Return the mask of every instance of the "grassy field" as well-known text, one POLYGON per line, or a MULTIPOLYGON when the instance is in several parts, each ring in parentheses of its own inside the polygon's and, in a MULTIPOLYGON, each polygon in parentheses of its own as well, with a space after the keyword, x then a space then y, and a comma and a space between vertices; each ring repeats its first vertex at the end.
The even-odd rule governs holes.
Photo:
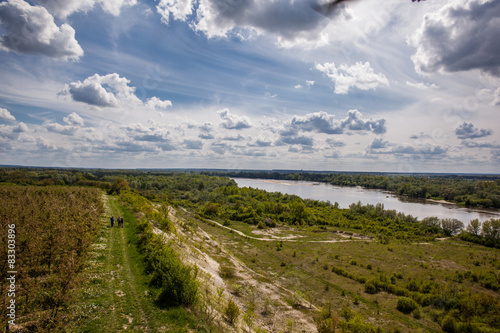
MULTIPOLYGON (((486 295, 498 303, 499 292, 484 287, 479 282, 464 276, 479 276, 493 271, 499 279, 500 261, 500 250, 470 244, 452 238, 423 243, 394 242, 384 245, 372 239, 357 239, 357 234, 340 236, 331 226, 325 229, 313 228, 296 229, 287 227, 278 231, 260 230, 243 223, 232 222, 228 229, 214 224, 200 221, 191 216, 196 225, 230 248, 231 252, 253 270, 301 296, 307 301, 305 307, 315 307, 319 309, 332 309, 345 320, 358 315, 367 326, 387 332, 441 332, 443 319, 451 313, 446 306, 422 306, 408 315, 396 309, 400 296, 381 290, 369 294, 367 285, 381 281, 393 286, 391 290, 406 290, 411 296, 426 295, 439 290, 445 303, 461 298, 463 294, 486 295), (276 241, 258 240, 252 237, 269 238, 270 234, 276 241), (230 229, 238 230, 251 237, 245 237, 230 229)), ((478 325, 485 332, 499 332, 493 325, 478 325)), ((297 304, 297 299, 290 299, 290 304, 297 304)), ((492 315, 498 315, 497 308, 492 315)))

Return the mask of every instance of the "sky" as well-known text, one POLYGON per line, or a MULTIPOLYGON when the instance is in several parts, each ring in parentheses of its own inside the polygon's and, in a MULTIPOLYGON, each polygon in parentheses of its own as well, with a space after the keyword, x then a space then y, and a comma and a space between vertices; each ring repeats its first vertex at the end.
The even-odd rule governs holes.
POLYGON ((0 164, 57 167, 112 168, 178 168, 275 169, 386 172, 500 173, 500 1, 496 0, 367 0, 347 1, 332 8, 322 0, 2 0, 0 4, 0 164))

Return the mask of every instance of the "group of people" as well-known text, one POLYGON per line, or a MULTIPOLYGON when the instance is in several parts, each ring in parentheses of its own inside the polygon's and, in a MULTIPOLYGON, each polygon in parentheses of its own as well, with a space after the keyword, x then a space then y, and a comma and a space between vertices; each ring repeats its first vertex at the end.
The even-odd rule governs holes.
MULTIPOLYGON (((117 222, 118 223, 118 227, 122 227, 123 229, 123 224, 124 220, 123 217, 118 217, 117 222)), ((111 227, 115 226, 114 225, 115 219, 113 215, 110 219, 111 223, 111 227)))

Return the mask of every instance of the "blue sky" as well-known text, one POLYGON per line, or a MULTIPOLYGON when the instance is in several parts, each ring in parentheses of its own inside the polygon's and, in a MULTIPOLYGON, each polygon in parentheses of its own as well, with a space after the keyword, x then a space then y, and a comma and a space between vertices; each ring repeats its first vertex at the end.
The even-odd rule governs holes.
POLYGON ((500 173, 500 22, 500 2, 491 0, 432 0, 417 2, 406 0, 366 0, 350 1, 328 13, 321 10, 322 0, 65 0, 0 0, 0 164, 70 167, 134 168, 139 167, 164 168, 299 169, 353 171, 500 173))

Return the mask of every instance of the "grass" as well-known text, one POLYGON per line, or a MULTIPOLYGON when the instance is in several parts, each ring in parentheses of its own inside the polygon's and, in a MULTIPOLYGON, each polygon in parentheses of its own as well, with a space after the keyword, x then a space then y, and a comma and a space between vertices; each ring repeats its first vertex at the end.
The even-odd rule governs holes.
MULTIPOLYGON (((372 279, 386 279, 398 287, 405 288, 413 281, 420 283, 436 283, 460 290, 469 290, 492 294, 498 297, 498 293, 483 288, 480 284, 469 281, 456 281, 457 273, 469 271, 476 272, 500 270, 500 250, 487 248, 451 239, 420 244, 393 241, 389 244, 383 244, 373 241, 363 241, 335 243, 317 243, 312 240, 323 240, 334 235, 331 228, 318 232, 317 228, 296 229, 280 232, 279 236, 295 235, 304 236, 295 241, 283 241, 282 246, 276 241, 271 242, 242 237, 229 230, 198 221, 198 225, 221 243, 230 245, 231 252, 252 269, 273 281, 278 281, 285 288, 298 291, 308 297, 314 305, 321 307, 331 306, 338 311, 347 306, 370 322, 390 333, 395 326, 406 332, 417 332, 422 330, 430 332, 441 332, 441 327, 430 307, 422 308, 416 315, 405 315, 396 309, 398 296, 382 292, 371 295, 365 292, 364 284, 354 279, 345 277, 332 272, 332 267, 340 268, 356 277, 364 277, 368 281, 372 279)), ((251 236, 253 227, 236 222, 229 226, 251 236)))

